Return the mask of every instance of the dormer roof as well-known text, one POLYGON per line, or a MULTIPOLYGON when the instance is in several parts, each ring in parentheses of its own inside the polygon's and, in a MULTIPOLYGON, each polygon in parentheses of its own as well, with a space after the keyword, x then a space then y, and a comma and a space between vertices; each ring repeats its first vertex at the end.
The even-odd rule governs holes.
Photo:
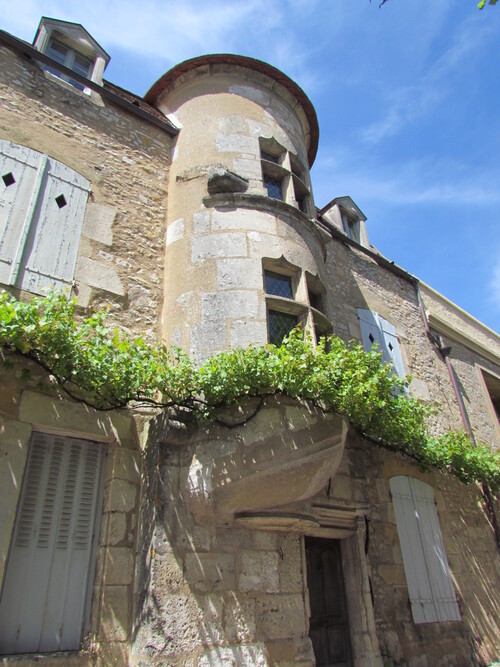
POLYGON ((107 65, 110 59, 109 55, 81 24, 42 16, 33 41, 33 46, 38 50, 43 51, 45 36, 50 34, 55 30, 60 34, 64 36, 85 55, 92 55, 101 57, 107 65))
POLYGON ((346 213, 357 220, 365 222, 367 218, 361 210, 355 203, 350 196, 340 196, 342 197, 337 197, 332 200, 325 206, 320 210, 320 215, 327 214, 333 206, 338 206, 346 213))

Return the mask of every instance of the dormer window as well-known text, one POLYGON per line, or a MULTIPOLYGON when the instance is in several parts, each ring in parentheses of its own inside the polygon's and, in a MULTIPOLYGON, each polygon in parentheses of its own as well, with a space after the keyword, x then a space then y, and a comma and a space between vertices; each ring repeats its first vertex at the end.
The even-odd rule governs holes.
MULTIPOLYGON (((59 63, 88 79, 92 72, 93 62, 89 59, 66 46, 62 43, 55 39, 51 38, 49 44, 46 54, 59 63)), ((54 68, 46 66, 47 71, 49 71, 62 79, 67 81, 76 88, 83 91, 85 87, 83 84, 64 75, 59 72, 54 68)))
POLYGON ((352 240, 360 244, 360 221, 348 215, 347 213, 343 212, 342 217, 343 228, 346 235, 352 240))
POLYGON ((89 81, 102 85, 102 76, 105 68, 110 59, 108 55, 85 29, 82 25, 74 23, 43 17, 38 28, 34 41, 34 47, 39 51, 45 54, 54 62, 54 66, 44 63, 43 68, 59 79, 65 81, 78 90, 90 93, 89 89, 82 80, 78 80, 60 69, 57 64, 72 71, 89 81))
POLYGON ((319 212, 322 219, 342 232, 352 241, 365 247, 369 247, 365 224, 366 218, 363 213, 355 203, 349 196, 336 197, 319 212))

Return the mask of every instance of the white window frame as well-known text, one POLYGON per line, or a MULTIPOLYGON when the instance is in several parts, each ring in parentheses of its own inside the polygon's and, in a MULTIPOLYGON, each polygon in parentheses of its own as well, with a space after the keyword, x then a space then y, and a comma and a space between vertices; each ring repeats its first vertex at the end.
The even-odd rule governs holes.
MULTIPOLYGON (((95 64, 95 60, 76 50, 62 41, 51 36, 48 42, 46 53, 56 63, 74 71, 78 74, 82 73, 74 69, 75 56, 79 56, 86 59, 89 63, 86 75, 82 75, 91 81, 95 64), (51 47, 55 44, 62 46, 67 52, 63 63, 60 62, 51 55, 51 47)), ((79 90, 87 94, 91 94, 91 90, 84 85, 59 71, 56 65, 54 68, 46 64, 45 69, 58 78, 68 83, 79 90)))
POLYGON ((416 624, 437 622, 460 621, 461 618, 439 523, 433 490, 429 485, 416 478, 407 476, 396 476, 389 479, 390 488, 402 554, 413 618, 416 624))
POLYGON ((345 234, 352 240, 359 244, 360 244, 360 221, 353 218, 342 212, 342 221, 345 234))

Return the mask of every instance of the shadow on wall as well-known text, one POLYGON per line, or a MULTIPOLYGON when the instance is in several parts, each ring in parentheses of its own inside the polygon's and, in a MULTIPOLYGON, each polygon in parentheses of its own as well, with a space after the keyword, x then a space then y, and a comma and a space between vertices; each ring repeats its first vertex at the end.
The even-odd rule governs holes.
POLYGON ((314 495, 324 487, 340 461, 346 434, 344 419, 305 406, 284 397, 266 405, 251 422, 231 431, 218 426, 196 427, 160 446, 160 477, 157 520, 153 538, 150 587, 141 614, 137 619, 133 655, 143 660, 161 657, 171 661, 198 654, 198 666, 233 664, 253 666, 281 660, 312 659, 311 643, 307 635, 308 624, 301 542, 300 535, 236 528, 232 522, 234 511, 271 509, 291 500, 314 495), (193 499, 192 461, 201 462, 212 475, 204 477, 204 497, 193 499), (207 511, 200 510, 200 503, 206 503, 207 511), (294 474, 302 468, 303 475, 294 474))

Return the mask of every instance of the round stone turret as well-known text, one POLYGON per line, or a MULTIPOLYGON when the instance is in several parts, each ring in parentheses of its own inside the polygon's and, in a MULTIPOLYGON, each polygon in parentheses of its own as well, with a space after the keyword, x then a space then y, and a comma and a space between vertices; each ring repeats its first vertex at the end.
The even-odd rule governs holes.
POLYGON ((241 56, 211 55, 181 63, 161 78, 146 95, 146 100, 153 103, 180 128, 173 153, 169 184, 163 334, 167 341, 181 346, 199 360, 217 351, 253 343, 278 342, 298 323, 316 333, 326 332, 329 325, 322 308, 324 247, 321 233, 314 224, 315 213, 309 171, 317 149, 318 133, 317 119, 311 103, 301 89, 281 72, 265 63, 241 56))

